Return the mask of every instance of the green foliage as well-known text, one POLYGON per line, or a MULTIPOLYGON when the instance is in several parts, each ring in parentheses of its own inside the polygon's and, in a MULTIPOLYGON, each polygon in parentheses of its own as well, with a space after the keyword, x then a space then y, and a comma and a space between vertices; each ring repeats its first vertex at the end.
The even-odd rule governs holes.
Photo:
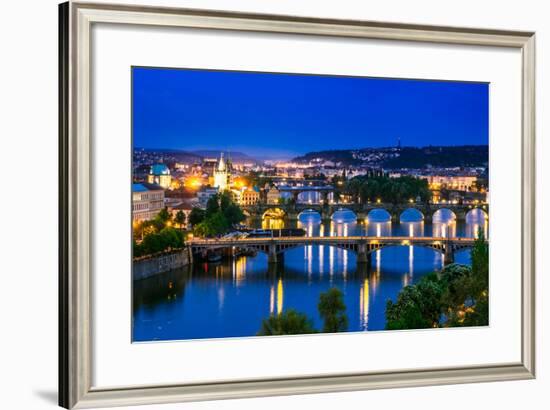
POLYGON ((476 299, 480 297, 483 293, 483 292, 488 290, 489 280, 489 247, 484 235, 483 230, 479 229, 477 238, 471 253, 472 273, 473 278, 472 285, 473 298, 476 299))
POLYGON ((188 218, 188 222, 193 226, 195 226, 199 224, 204 220, 206 216, 206 212, 202 209, 197 207, 193 207, 191 211, 188 218))
POLYGON ((318 310, 320 315, 324 322, 323 332, 328 333, 343 332, 347 330, 348 326, 348 319, 346 315, 346 306, 343 299, 343 294, 338 288, 330 288, 327 292, 321 293, 318 305, 318 310))
POLYGON ((400 293, 395 303, 389 300, 386 306, 386 329, 390 330, 403 329, 412 329, 429 328, 438 326, 442 307, 441 300, 444 290, 439 280, 434 273, 423 278, 415 285, 406 286, 400 293))
POLYGON ((356 202, 360 199, 362 203, 368 200, 374 201, 378 199, 385 203, 392 203, 396 204, 408 202, 411 199, 415 200, 418 196, 422 202, 426 202, 430 200, 431 196, 427 180, 406 176, 395 178, 391 178, 383 176, 367 177, 369 176, 357 176, 348 181, 343 188, 343 192, 352 196, 356 202))
POLYGON ((133 256, 138 257, 155 254, 157 253, 180 248, 184 246, 184 240, 183 233, 179 230, 169 227, 165 227, 159 233, 153 232, 145 235, 143 241, 138 244, 135 240, 133 243, 133 256))
POLYGON ((164 223, 168 222, 171 218, 171 216, 166 207, 159 212, 155 218, 156 219, 164 223))
POLYGON ((225 217, 229 226, 235 225, 245 220, 246 218, 242 210, 233 200, 230 193, 226 191, 220 195, 220 207, 221 211, 225 217))
POLYGON ((316 333, 311 320, 307 316, 292 309, 291 309, 263 320, 260 331, 258 333, 259 336, 266 335, 282 335, 307 334, 316 333))
POLYGON ((194 227, 194 234, 198 236, 206 237, 210 237, 215 236, 224 232, 228 229, 230 225, 227 220, 225 216, 221 211, 217 211, 217 212, 210 216, 206 218, 200 223, 194 227))
POLYGON ((186 218, 185 213, 181 210, 179 210, 176 214, 174 220, 174 222, 180 226, 180 227, 185 224, 186 218))
POLYGON ((460 324, 463 326, 487 326, 489 323, 489 304, 488 295, 483 294, 476 302, 475 308, 467 310, 465 314, 463 322, 460 324))
POLYGON ((444 267, 439 276, 445 290, 442 299, 442 304, 447 310, 451 310, 458 306, 463 305, 466 300, 472 298, 472 270, 469 266, 457 264, 451 264, 444 267))
POLYGON ((208 200, 206 205, 205 218, 209 218, 220 210, 219 199, 219 195, 212 195, 208 200))
POLYGON ((227 232, 232 226, 241 222, 246 218, 241 209, 233 200, 230 192, 224 192, 220 194, 212 196, 207 202, 206 211, 202 211, 197 208, 193 208, 189 217, 189 221, 194 227, 194 233, 198 236, 209 237, 218 235, 227 232))
POLYGON ((472 267, 456 264, 447 265, 438 275, 433 274, 422 279, 418 284, 405 287, 400 293, 395 303, 388 301, 386 307, 386 329, 411 329, 441 326, 484 326, 489 324, 489 303, 488 290, 489 256, 488 244, 480 230, 471 253, 472 267), (447 320, 441 324, 439 318, 442 312, 447 320))

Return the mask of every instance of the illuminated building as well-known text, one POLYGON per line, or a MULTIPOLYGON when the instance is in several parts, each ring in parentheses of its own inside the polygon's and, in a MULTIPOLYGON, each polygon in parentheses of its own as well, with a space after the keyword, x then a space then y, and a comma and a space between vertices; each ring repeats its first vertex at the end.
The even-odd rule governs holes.
POLYGON ((164 206, 164 189, 159 185, 147 183, 134 183, 132 186, 132 219, 135 221, 149 220, 154 218, 164 206))
POLYGON ((164 164, 156 164, 151 167, 149 173, 147 177, 147 182, 151 184, 156 184, 161 186, 162 188, 167 189, 170 187, 172 178, 170 172, 169 168, 164 164))
POLYGON ((428 180, 429 188, 432 190, 436 190, 445 189, 463 191, 470 191, 476 187, 477 176, 466 176, 444 175, 422 175, 418 177, 428 180))
POLYGON ((224 161, 223 153, 221 153, 220 159, 217 165, 214 170, 214 187, 218 188, 221 191, 228 189, 230 182, 230 177, 229 164, 224 161))
POLYGON ((205 208, 208 201, 211 197, 218 194, 218 188, 214 188, 206 187, 197 191, 197 198, 199 202, 199 206, 202 208, 205 208))
POLYGON ((256 205, 259 201, 260 197, 260 193, 252 189, 247 189, 242 192, 240 198, 240 205, 256 205))
POLYGON ((270 188, 267 192, 267 203, 270 204, 279 204, 280 192, 277 188, 272 187, 274 188, 270 188))

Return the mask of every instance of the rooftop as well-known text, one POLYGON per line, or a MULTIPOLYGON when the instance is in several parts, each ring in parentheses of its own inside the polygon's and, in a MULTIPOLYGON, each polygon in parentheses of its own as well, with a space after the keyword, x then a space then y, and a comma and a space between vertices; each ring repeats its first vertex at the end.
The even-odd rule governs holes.
POLYGON ((170 171, 166 164, 158 163, 160 164, 156 164, 152 165, 150 169, 149 174, 154 175, 170 175, 170 171))
POLYGON ((164 191, 164 190, 161 186, 156 184, 147 183, 143 182, 145 183, 133 183, 132 186, 132 192, 138 192, 157 191, 164 191))

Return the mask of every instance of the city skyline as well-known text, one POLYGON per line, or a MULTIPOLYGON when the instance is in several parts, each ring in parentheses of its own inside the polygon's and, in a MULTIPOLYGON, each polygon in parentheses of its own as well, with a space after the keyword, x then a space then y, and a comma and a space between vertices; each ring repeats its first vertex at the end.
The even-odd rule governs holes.
POLYGON ((454 82, 288 74, 282 74, 133 67, 133 119, 134 147, 147 149, 192 151, 210 150, 242 152, 254 157, 278 157, 289 158, 314 151, 392 147, 400 140, 402 146, 488 145, 488 84, 454 82))

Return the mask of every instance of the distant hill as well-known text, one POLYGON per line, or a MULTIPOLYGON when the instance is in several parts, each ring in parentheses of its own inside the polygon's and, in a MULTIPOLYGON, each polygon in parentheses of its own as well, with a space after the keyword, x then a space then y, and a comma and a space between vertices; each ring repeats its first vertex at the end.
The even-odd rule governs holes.
POLYGON ((209 150, 199 150, 197 151, 192 151, 193 154, 203 157, 210 158, 219 158, 221 153, 223 152, 225 159, 230 158, 234 162, 256 162, 256 159, 248 155, 238 151, 231 151, 209 150))
POLYGON ((299 163, 322 162, 332 162, 341 166, 357 166, 364 165, 389 169, 437 167, 467 167, 486 166, 488 162, 488 145, 466 145, 462 146, 443 146, 409 147, 395 148, 397 147, 352 149, 348 150, 331 150, 311 152, 299 157, 292 160, 299 163))

